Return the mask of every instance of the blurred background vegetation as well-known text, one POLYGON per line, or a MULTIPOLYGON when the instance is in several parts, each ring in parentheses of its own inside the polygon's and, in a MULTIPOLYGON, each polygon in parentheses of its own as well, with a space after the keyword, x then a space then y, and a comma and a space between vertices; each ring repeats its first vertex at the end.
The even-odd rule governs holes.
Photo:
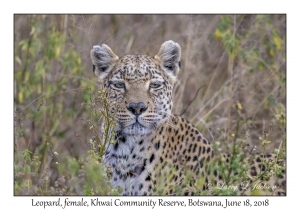
POLYGON ((268 137, 267 151, 273 152, 280 144, 285 153, 286 133, 286 15, 280 15, 15 15, 14 21, 14 155, 15 195, 112 195, 118 193, 118 189, 114 189, 109 186, 105 170, 94 153, 94 133, 90 122, 95 118, 92 106, 92 96, 98 92, 97 81, 93 73, 89 52, 93 45, 107 44, 120 57, 129 54, 142 54, 155 55, 163 41, 172 40, 180 44, 182 51, 182 66, 174 91, 174 113, 182 116, 194 124, 210 142, 220 142, 220 150, 225 149, 234 136, 237 140, 245 135, 248 150, 264 151, 260 142, 268 137), (237 132, 236 126, 239 121, 243 122, 237 132))

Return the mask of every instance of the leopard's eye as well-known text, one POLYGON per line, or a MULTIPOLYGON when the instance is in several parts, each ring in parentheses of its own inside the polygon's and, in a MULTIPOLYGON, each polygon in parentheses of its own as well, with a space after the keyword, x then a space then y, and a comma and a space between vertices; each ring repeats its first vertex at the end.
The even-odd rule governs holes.
POLYGON ((125 83, 119 82, 117 83, 116 83, 113 85, 117 88, 121 88, 119 89, 124 88, 125 88, 125 83))
POLYGON ((152 83, 148 86, 151 88, 158 88, 162 85, 159 83, 152 83))

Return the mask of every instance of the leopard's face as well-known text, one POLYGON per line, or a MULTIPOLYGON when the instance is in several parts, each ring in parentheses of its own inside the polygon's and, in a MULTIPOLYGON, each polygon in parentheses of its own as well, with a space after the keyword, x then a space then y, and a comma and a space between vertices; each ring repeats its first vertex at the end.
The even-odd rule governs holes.
POLYGON ((165 123, 171 113, 172 105, 172 91, 173 85, 169 79, 164 75, 158 62, 153 58, 147 56, 135 55, 129 55, 121 59, 116 64, 111 74, 107 76, 104 82, 104 87, 107 93, 107 97, 110 104, 116 103, 116 110, 111 107, 111 112, 115 112, 116 120, 118 123, 118 129, 127 134, 145 134, 150 133, 153 129, 157 128, 160 124, 165 123))
POLYGON ((94 46, 91 55, 95 72, 103 86, 106 92, 106 97, 111 105, 110 110, 111 114, 114 115, 118 123, 117 130, 127 135, 138 135, 149 134, 160 125, 167 122, 169 116, 173 105, 172 98, 172 90, 177 75, 179 71, 180 59, 180 46, 172 41, 168 41, 162 45, 157 55, 153 57, 142 55, 128 55, 120 59, 105 45, 99 46, 94 46))

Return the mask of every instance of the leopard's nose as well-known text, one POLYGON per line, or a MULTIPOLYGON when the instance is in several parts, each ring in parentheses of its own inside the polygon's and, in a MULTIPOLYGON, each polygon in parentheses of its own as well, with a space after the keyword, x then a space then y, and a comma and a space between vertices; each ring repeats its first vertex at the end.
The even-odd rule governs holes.
POLYGON ((140 103, 130 103, 128 107, 127 108, 130 112, 136 115, 140 115, 142 113, 147 110, 147 106, 142 102, 138 102, 140 103))

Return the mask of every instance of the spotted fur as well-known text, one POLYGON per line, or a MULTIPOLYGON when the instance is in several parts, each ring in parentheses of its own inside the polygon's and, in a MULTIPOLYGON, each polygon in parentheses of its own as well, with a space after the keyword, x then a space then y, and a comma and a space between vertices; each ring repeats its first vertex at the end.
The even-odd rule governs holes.
MULTIPOLYGON (((116 108, 111 107, 110 112, 115 114, 118 124, 116 128, 116 144, 110 145, 103 159, 110 171, 112 185, 123 188, 123 195, 149 195, 153 193, 153 189, 158 185, 162 185, 170 194, 174 194, 173 190, 175 186, 182 184, 185 175, 183 170, 190 169, 193 178, 203 177, 207 181, 208 174, 205 165, 215 156, 210 144, 194 126, 184 119, 171 113, 173 105, 172 92, 176 78, 180 70, 180 64, 181 50, 179 45, 171 40, 163 43, 156 55, 152 57, 144 55, 128 55, 121 58, 115 55, 109 47, 105 45, 92 47, 91 56, 95 73, 106 91, 106 96, 110 103, 116 102, 116 108)), ((190 187, 186 185, 181 194, 193 194, 190 187)), ((216 177, 221 179, 218 172, 214 172, 216 177)))

